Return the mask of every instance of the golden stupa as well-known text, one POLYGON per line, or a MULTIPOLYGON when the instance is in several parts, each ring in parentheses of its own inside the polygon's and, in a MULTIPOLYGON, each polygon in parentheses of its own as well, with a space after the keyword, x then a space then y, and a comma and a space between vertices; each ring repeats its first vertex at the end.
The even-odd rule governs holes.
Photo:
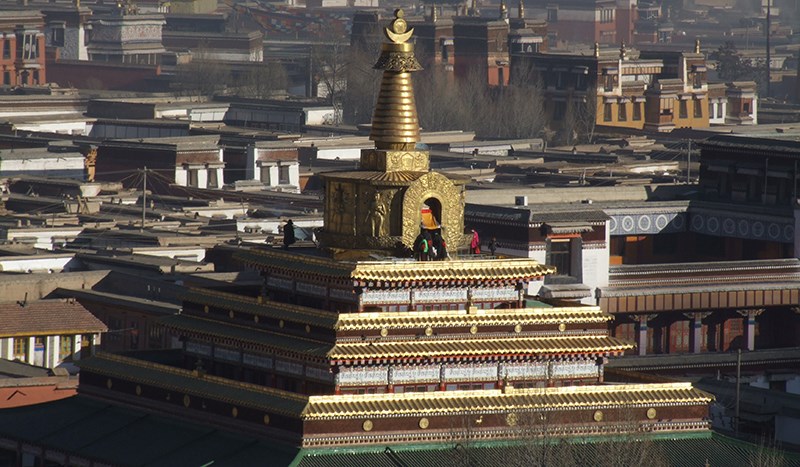
POLYGON ((374 68, 384 71, 373 117, 370 139, 375 142, 375 148, 362 151, 359 170, 326 173, 321 175, 326 185, 324 224, 318 235, 322 246, 332 251, 334 255, 363 256, 373 252, 392 252, 402 245, 410 248, 422 229, 439 230, 451 250, 462 247, 467 240, 464 234, 464 211, 466 178, 456 178, 430 171, 429 152, 418 148, 419 128, 411 73, 422 69, 414 55, 413 44, 409 42, 414 30, 409 29, 402 10, 396 10, 394 19, 384 31, 388 42, 383 43, 380 57, 374 68))

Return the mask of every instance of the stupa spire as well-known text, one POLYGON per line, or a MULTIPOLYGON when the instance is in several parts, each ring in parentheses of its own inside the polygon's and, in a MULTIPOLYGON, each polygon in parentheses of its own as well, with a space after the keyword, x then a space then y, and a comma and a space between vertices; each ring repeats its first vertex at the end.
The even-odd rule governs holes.
POLYGON ((399 9, 395 11, 395 18, 384 32, 389 41, 382 44, 380 57, 374 68, 383 71, 379 93, 372 121, 370 139, 374 141, 377 149, 392 150, 413 150, 419 140, 419 125, 416 107, 411 73, 422 69, 414 55, 412 43, 408 42, 413 33, 413 29, 408 29, 403 10, 399 9))

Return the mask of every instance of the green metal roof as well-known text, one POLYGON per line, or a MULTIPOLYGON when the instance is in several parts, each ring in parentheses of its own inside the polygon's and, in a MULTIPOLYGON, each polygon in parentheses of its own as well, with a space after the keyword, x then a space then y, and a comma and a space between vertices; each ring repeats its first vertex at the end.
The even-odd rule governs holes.
POLYGON ((724 467, 754 465, 800 466, 800 455, 776 450, 741 441, 715 433, 702 435, 647 437, 639 440, 622 438, 614 441, 604 441, 600 438, 580 438, 568 441, 543 441, 536 439, 525 442, 466 442, 462 444, 449 444, 373 446, 352 449, 308 450, 302 451, 291 467, 396 467, 401 466, 426 467, 463 466, 517 466, 550 465, 561 467, 606 466, 690 466, 701 467, 706 465, 724 467))
POLYGON ((98 462, 122 466, 199 466, 203 465, 224 466, 288 466, 298 454, 298 448, 278 443, 271 440, 218 429, 212 426, 182 420, 172 417, 118 406, 84 396, 80 395, 43 404, 0 410, 0 438, 10 439, 98 462))

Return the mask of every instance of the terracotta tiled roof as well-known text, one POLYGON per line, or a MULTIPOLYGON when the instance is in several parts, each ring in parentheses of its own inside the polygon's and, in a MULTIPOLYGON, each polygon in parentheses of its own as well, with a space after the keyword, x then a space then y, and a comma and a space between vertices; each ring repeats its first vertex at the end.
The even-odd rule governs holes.
POLYGON ((59 300, 45 300, 29 301, 23 305, 19 302, 0 302, 0 337, 49 335, 93 333, 104 332, 108 330, 107 326, 79 303, 73 300, 59 300))

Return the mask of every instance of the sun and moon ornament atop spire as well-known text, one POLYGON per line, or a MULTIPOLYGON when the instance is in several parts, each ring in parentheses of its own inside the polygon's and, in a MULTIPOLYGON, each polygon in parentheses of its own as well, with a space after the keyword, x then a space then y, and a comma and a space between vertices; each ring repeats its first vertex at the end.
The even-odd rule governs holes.
POLYGON ((374 68, 383 71, 380 89, 372 121, 371 140, 375 141, 376 148, 390 150, 413 150, 419 140, 419 125, 415 102, 411 72, 422 70, 421 66, 414 56, 413 43, 408 42, 414 32, 413 28, 409 28, 401 8, 395 11, 395 18, 384 31, 389 42, 382 43, 381 54, 374 68))

